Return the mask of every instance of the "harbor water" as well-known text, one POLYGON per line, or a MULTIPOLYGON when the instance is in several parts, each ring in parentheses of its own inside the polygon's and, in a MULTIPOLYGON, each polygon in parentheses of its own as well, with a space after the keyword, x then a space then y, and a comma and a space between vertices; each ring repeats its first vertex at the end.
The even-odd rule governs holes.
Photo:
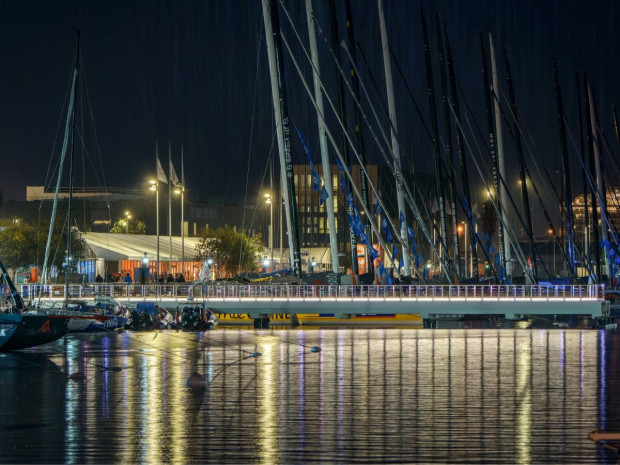
POLYGON ((615 463, 619 456, 587 439, 592 430, 620 431, 620 335, 616 331, 563 329, 541 330, 499 329, 331 328, 265 329, 231 327, 200 333, 176 331, 106 333, 98 335, 76 334, 40 348, 0 355, 0 462, 5 463, 269 463, 615 463), (186 386, 193 372, 204 378, 204 389, 186 386))

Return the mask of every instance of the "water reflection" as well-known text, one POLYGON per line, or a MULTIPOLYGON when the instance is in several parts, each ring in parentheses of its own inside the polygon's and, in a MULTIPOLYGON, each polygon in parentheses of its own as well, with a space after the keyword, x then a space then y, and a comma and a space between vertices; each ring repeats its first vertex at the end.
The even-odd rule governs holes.
POLYGON ((547 462, 598 463, 617 459, 587 440, 587 432, 598 429, 620 430, 620 407, 613 393, 618 391, 619 333, 571 330, 424 330, 402 329, 252 330, 220 329, 200 335, 180 332, 130 333, 74 337, 25 353, 0 355, 0 403, 1 457, 8 462, 224 463, 360 462, 477 462, 534 463, 547 462), (203 375, 209 384, 205 390, 190 390, 185 382, 194 371, 203 375), (311 353, 311 346, 322 346, 322 352, 311 353))

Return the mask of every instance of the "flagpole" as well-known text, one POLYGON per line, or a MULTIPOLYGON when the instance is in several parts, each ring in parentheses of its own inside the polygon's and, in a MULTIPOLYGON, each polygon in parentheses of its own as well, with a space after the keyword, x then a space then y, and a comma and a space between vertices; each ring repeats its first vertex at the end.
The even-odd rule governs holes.
MULTIPOLYGON (((169 197, 168 208, 169 206, 168 215, 168 224, 169 246, 169 275, 173 274, 172 273, 172 237, 171 232, 172 224, 171 213, 171 209, 172 179, 170 179, 168 184, 169 188, 169 197)), ((171 178, 172 169, 171 168, 171 144, 169 140, 169 177, 171 178)))
POLYGON ((181 244, 182 254, 181 272, 184 278, 185 277, 184 272, 184 241, 185 237, 184 228, 184 193, 185 189, 184 166, 184 159, 183 146, 182 144, 181 157, 181 176, 182 174, 181 181, 181 236, 182 240, 181 244))
POLYGON ((156 139, 156 179, 155 183, 156 197, 156 229, 157 241, 157 276, 158 282, 160 277, 160 243, 159 219, 159 171, 158 148, 158 144, 156 139))

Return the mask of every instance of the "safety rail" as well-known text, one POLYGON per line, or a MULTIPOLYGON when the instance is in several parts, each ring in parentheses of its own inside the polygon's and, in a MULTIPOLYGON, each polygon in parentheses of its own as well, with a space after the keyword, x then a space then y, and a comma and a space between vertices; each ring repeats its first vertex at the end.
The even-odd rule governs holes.
POLYGON ((439 299, 522 300, 551 299, 575 300, 604 298, 604 285, 412 285, 288 285, 272 284, 250 285, 207 285, 187 284, 154 285, 124 284, 69 285, 67 289, 62 285, 47 285, 42 289, 41 285, 35 284, 22 285, 20 291, 24 299, 40 298, 47 299, 87 299, 99 296, 107 296, 119 299, 159 299, 163 298, 182 299, 190 297, 196 299, 349 299, 353 300, 384 299, 402 299, 431 300, 439 299))

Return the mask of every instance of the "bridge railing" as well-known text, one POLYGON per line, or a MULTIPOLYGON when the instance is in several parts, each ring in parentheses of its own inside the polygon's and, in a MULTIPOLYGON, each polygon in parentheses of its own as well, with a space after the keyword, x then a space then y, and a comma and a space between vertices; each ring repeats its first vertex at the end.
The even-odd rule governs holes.
POLYGON ((229 299, 233 298, 276 299, 440 299, 578 299, 589 298, 602 299, 604 295, 604 285, 560 285, 556 286, 540 285, 291 285, 269 284, 247 285, 205 285, 188 283, 184 284, 156 285, 122 284, 70 285, 65 289, 65 285, 47 285, 43 287, 37 284, 22 285, 20 291, 25 300, 37 297, 62 299, 66 296, 70 299, 91 299, 97 296, 107 296, 119 299, 152 299, 167 298, 184 299, 191 296, 196 299, 229 299))

